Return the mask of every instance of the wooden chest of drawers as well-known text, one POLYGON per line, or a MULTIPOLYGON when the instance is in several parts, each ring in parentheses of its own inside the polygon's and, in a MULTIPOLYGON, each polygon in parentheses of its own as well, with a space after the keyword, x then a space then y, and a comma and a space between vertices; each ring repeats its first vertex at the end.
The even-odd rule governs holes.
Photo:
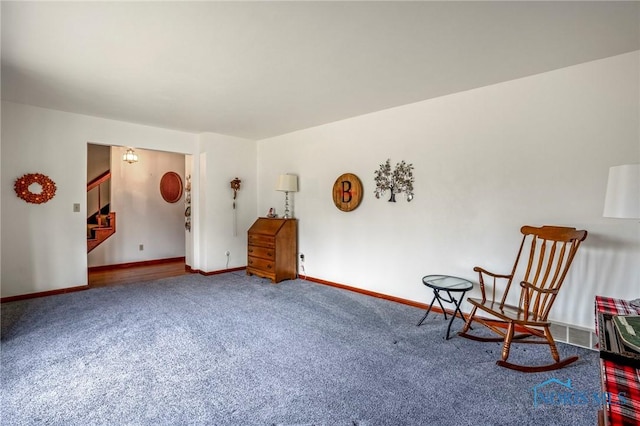
POLYGON ((286 279, 295 279, 297 275, 297 219, 258 218, 248 231, 248 244, 247 275, 255 275, 272 280, 274 284, 286 279))

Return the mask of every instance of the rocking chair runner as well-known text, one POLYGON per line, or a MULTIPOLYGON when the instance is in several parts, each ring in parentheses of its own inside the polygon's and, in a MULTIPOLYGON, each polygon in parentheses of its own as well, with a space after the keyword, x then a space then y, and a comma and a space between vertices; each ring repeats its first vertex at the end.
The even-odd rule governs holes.
POLYGON ((549 328, 551 323, 547 320, 550 311, 580 245, 587 238, 587 231, 567 227, 545 226, 539 227, 523 226, 521 230, 523 237, 511 274, 507 275, 492 273, 480 267, 475 267, 474 271, 478 272, 482 299, 472 298, 467 299, 473 307, 459 336, 481 341, 503 341, 502 358, 496 363, 504 367, 525 372, 536 372, 553 370, 564 367, 577 360, 577 355, 561 360, 549 328), (548 344, 555 363, 538 366, 525 366, 507 362, 511 345, 514 340, 519 343, 548 344), (483 324, 502 337, 491 338, 472 335, 468 333, 474 321, 483 324), (507 304, 510 286, 520 276, 520 295, 518 304, 507 304), (496 298, 496 285, 506 282, 501 299, 496 298), (491 319, 475 315, 478 309, 495 317, 491 319), (487 277, 491 284, 491 298, 487 299, 487 277), (525 272, 520 275, 522 268, 525 272))

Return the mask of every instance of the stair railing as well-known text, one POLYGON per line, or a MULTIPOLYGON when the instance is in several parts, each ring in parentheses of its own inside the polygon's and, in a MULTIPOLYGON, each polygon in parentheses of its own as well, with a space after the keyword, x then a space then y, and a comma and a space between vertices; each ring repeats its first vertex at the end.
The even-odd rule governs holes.
POLYGON ((98 201, 97 216, 96 218, 98 227, 109 226, 109 223, 102 223, 103 219, 101 212, 102 208, 101 197, 101 184, 105 183, 111 179, 111 173, 109 169, 91 181, 87 185, 87 193, 88 193, 95 188, 97 188, 98 193, 98 201))

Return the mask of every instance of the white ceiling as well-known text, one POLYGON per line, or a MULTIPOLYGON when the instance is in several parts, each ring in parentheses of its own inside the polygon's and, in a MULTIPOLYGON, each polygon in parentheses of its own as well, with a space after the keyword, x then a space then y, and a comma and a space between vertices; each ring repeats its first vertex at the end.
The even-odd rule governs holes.
POLYGON ((1 2, 2 99, 54 109, 194 132, 209 132, 260 139, 350 117, 640 49, 640 2, 322 2, 1 2))

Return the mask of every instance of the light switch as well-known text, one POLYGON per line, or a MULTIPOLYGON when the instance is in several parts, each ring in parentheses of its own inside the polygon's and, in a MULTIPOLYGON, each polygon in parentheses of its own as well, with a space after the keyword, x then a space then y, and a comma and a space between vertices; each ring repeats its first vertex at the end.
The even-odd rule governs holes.
POLYGON ((74 203, 73 206, 73 212, 80 212, 80 203, 74 203))

